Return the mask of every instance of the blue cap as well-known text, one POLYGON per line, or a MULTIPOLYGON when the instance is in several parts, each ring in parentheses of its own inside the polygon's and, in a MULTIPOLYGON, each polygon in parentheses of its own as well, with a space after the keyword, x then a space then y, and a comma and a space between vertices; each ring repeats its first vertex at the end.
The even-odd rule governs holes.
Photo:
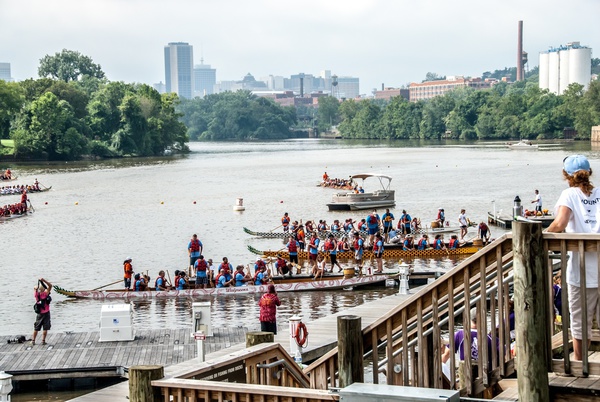
POLYGON ((573 155, 565 158, 563 162, 563 167, 567 174, 572 175, 577 172, 583 170, 590 172, 591 169, 590 164, 588 160, 585 156, 581 155, 573 155))

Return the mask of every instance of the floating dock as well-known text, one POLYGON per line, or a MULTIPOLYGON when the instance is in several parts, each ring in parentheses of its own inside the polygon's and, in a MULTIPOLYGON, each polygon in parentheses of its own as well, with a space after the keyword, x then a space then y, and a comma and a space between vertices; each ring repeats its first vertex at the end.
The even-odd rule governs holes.
MULTIPOLYGON (((488 224, 493 225, 509 230, 512 228, 513 217, 507 215, 503 215, 497 214, 495 217, 493 213, 488 212, 488 224)), ((539 217, 531 217, 523 218, 523 220, 534 222, 541 222, 543 227, 546 228, 554 221, 554 216, 543 216, 539 217)))

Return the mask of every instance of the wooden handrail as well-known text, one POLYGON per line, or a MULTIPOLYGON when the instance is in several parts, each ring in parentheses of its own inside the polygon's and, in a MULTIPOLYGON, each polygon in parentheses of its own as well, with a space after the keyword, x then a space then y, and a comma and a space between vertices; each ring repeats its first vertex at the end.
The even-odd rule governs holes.
MULTIPOLYGON (((469 395, 473 395, 494 384, 501 378, 514 372, 513 358, 510 349, 512 314, 509 310, 509 287, 512 282, 512 234, 504 235, 404 301, 386 315, 362 330, 364 350, 373 361, 373 382, 378 383, 379 372, 384 372, 387 384, 422 385, 427 387, 440 386, 441 372, 438 350, 440 346, 439 338, 442 331, 453 334, 458 326, 455 320, 463 309, 463 321, 470 321, 469 307, 474 299, 482 300, 477 304, 478 328, 478 339, 489 339, 477 344, 477 359, 471 359, 466 352, 464 379, 459 385, 455 385, 455 372, 451 370, 449 381, 451 387, 459 387, 469 395), (379 361, 379 355, 384 350, 386 357, 379 361)), ((595 235, 543 233, 544 249, 551 253, 561 253, 560 263, 562 271, 566 271, 566 251, 578 253, 593 252, 600 254, 600 235, 595 235)), ((337 350, 333 349, 303 370, 311 379, 311 386, 326 387, 336 386, 337 350), (317 372, 321 381, 312 381, 317 372)), ((572 364, 567 353, 563 359, 553 361, 550 366, 557 372, 581 374, 600 372, 600 364, 588 362, 586 352, 582 363, 572 364)), ((563 347, 568 344, 568 314, 563 319, 563 347)), ((547 280, 552 281, 552 259, 547 257, 547 280)), ((471 338, 466 330, 465 335, 465 349, 470 350, 471 338)), ((568 306, 568 295, 563 291, 563 306, 568 306)), ((458 347, 450 335, 449 345, 453 350, 458 347)), ((455 367, 455 356, 451 354, 451 367, 455 367)))

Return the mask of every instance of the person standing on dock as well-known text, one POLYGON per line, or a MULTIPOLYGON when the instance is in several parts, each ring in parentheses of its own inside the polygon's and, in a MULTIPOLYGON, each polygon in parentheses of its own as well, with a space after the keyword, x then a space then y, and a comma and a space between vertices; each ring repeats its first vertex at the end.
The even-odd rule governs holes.
POLYGON ((383 273, 383 265, 382 258, 384 250, 384 244, 382 235, 379 233, 377 233, 374 242, 372 246, 372 252, 376 260, 377 265, 377 269, 374 273, 383 273))
POLYGON ((39 306, 39 311, 36 316, 36 320, 34 324, 34 330, 32 336, 31 344, 35 345, 37 336, 39 331, 43 329, 41 345, 46 345, 47 331, 51 329, 50 302, 51 301, 50 294, 53 285, 43 278, 39 278, 38 285, 34 289, 34 295, 36 302, 39 306))
MULTIPOLYGON (((555 219, 546 231, 559 233, 563 231, 567 233, 600 233, 600 189, 594 187, 590 181, 592 170, 588 159, 582 155, 572 155, 563 160, 563 176, 570 187, 563 190, 555 206, 555 219)), ((583 351, 582 334, 582 309, 587 307, 587 324, 588 344, 592 334, 592 324, 594 317, 599 320, 598 314, 600 307, 598 292, 598 256, 595 252, 585 252, 585 282, 581 284, 580 271, 580 257, 579 253, 568 252, 566 279, 569 298, 569 310, 571 314, 571 329, 573 340, 574 360, 581 360, 583 351), (587 300, 583 300, 581 286, 586 286, 587 300)))
POLYGON ((439 207, 436 221, 439 223, 441 228, 443 228, 444 227, 445 217, 444 209, 439 207))
POLYGON ((461 231, 460 236, 461 234, 461 241, 464 241, 464 237, 467 235, 468 229, 468 221, 466 217, 466 211, 465 209, 461 209, 460 215, 458 216, 458 220, 461 231))
POLYGON ((354 239, 353 243, 354 255, 355 262, 357 266, 357 271, 359 275, 362 275, 363 258, 364 248, 364 242, 359 233, 360 232, 354 232, 354 239))
POLYGON ((131 265, 132 260, 131 258, 127 258, 123 263, 124 275, 124 285, 127 290, 131 290, 131 281, 133 273, 132 263, 131 265))
POLYGON ((478 233, 483 245, 487 245, 491 235, 491 232, 488 226, 485 222, 481 221, 479 225, 478 226, 478 233))
POLYGON ((538 211, 540 214, 543 214, 542 209, 542 198, 537 189, 535 190, 534 191, 535 195, 535 199, 531 201, 531 203, 535 203, 535 209, 537 215, 538 211))
POLYGON ((188 244, 188 252, 190 259, 190 260, 189 264, 192 269, 194 266, 196 261, 202 253, 203 249, 203 247, 202 242, 198 239, 197 234, 193 234, 192 238, 191 239, 188 244))
POLYGON ((259 301, 260 314, 259 318, 261 325, 261 331, 266 332, 271 332, 276 335, 277 334, 276 313, 277 306, 282 305, 277 295, 274 284, 270 284, 268 287, 268 292, 262 295, 259 301))
POLYGON ((203 256, 201 254, 194 264, 194 269, 196 277, 195 282, 195 288, 203 289, 207 287, 208 283, 208 265, 203 256))

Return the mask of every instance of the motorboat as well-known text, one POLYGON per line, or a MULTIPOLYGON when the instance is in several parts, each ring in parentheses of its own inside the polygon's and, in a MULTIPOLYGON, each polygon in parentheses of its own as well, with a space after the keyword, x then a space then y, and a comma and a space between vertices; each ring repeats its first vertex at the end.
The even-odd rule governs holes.
POLYGON ((351 176, 352 181, 362 180, 360 188, 364 188, 365 179, 375 179, 379 181, 380 189, 370 192, 360 192, 354 191, 334 194, 332 198, 332 202, 327 204, 329 210, 358 210, 376 208, 395 207, 395 191, 390 189, 392 177, 382 174, 365 173, 351 176))
POLYGON ((515 150, 537 150, 539 145, 535 144, 534 144, 530 141, 521 139, 519 142, 515 143, 507 143, 508 148, 515 150))

